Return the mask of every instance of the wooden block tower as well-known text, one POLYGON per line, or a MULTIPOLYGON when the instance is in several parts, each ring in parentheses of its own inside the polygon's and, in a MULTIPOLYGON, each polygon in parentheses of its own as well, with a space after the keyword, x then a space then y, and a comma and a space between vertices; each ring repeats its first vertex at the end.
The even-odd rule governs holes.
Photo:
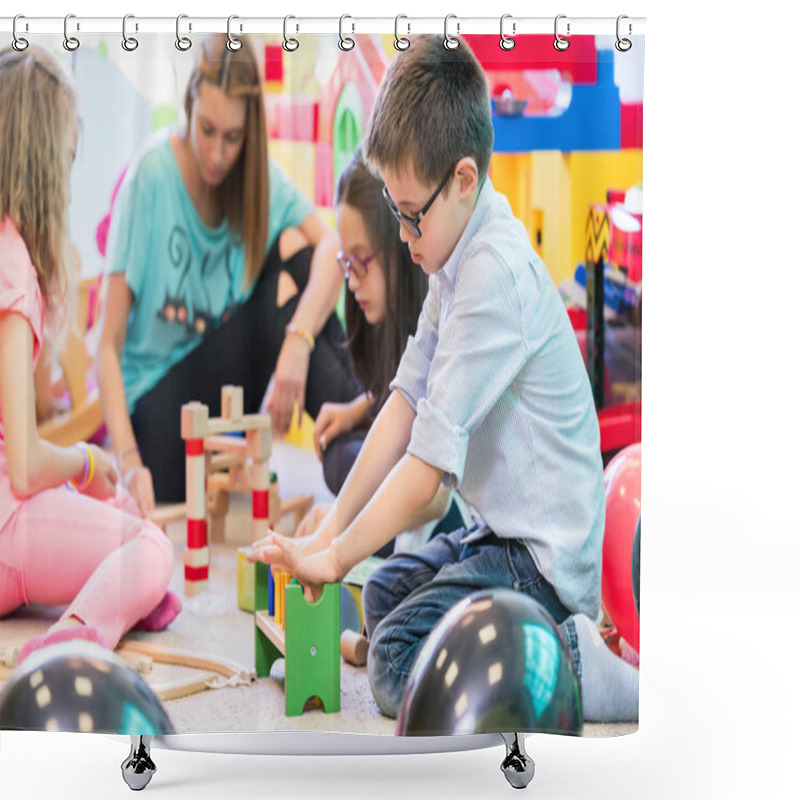
POLYGON ((185 442, 186 456, 186 491, 187 547, 184 554, 185 592, 187 596, 193 596, 207 587, 209 570, 208 527, 206 516, 206 461, 211 452, 222 452, 223 456, 232 456, 232 462, 249 471, 249 478, 246 482, 252 492, 253 528, 253 541, 268 534, 270 511, 270 480, 269 459, 271 452, 271 421, 268 415, 243 415, 243 387, 225 386, 222 390, 221 417, 210 419, 207 405, 197 402, 186 403, 181 409, 181 436, 185 442), (245 432, 245 440, 221 435, 245 432))

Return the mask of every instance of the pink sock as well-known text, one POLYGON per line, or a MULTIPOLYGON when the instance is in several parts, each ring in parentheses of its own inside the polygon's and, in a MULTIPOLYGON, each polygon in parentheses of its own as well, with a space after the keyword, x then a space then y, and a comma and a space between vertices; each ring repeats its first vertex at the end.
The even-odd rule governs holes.
POLYGON ((170 590, 167 591, 162 599, 153 611, 134 625, 132 630, 155 631, 160 631, 166 629, 168 625, 172 622, 181 610, 182 606, 180 598, 170 590))
POLYGON ((85 625, 73 626, 75 627, 63 628, 52 632, 48 632, 32 637, 26 641, 20 651, 17 664, 21 664, 28 656, 40 649, 65 642, 83 640, 99 644, 104 647, 109 648, 99 632, 95 627, 85 625))

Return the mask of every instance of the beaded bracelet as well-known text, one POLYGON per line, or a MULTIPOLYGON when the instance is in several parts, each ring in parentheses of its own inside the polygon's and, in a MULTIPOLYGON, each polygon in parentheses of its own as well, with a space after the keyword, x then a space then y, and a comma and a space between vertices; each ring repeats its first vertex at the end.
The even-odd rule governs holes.
POLYGON ((76 445, 82 451, 84 462, 84 469, 82 478, 79 485, 74 479, 70 479, 69 483, 80 492, 84 490, 91 482, 93 478, 95 469, 94 458, 92 453, 85 443, 81 442, 76 445))
POLYGON ((305 340, 312 352, 315 345, 315 339, 312 335, 302 328, 293 323, 291 323, 286 326, 285 331, 287 335, 295 335, 305 340))

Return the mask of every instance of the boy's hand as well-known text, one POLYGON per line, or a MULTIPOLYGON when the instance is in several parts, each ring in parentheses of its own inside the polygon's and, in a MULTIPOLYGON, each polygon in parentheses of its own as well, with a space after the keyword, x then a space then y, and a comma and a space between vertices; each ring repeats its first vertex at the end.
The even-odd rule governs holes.
POLYGON ((331 507, 329 504, 317 504, 307 513, 298 526, 294 535, 294 539, 298 539, 311 536, 315 534, 331 507))
POLYGON ((114 461, 105 451, 95 445, 87 445, 91 452, 94 463, 94 474, 91 481, 82 492, 87 495, 102 500, 115 495, 117 486, 118 475, 114 461))
POLYGON ((251 546, 251 552, 246 556, 249 562, 261 561, 275 566, 280 570, 288 572, 306 588, 306 598, 315 601, 321 595, 323 584, 335 582, 340 579, 335 556, 335 542, 320 552, 308 556, 303 540, 299 541, 273 533, 251 546))

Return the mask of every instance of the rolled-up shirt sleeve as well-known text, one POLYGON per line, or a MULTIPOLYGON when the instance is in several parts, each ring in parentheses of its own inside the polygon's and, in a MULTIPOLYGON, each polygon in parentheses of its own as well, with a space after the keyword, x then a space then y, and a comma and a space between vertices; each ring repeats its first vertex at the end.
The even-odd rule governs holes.
POLYGON ((439 297, 438 282, 434 276, 429 282, 429 288, 418 321, 415 335, 409 338, 395 376, 390 385, 390 390, 398 389, 403 395, 415 411, 420 398, 426 394, 429 372, 438 337, 439 297))
POLYGON ((483 420, 518 374, 529 356, 522 316, 522 305, 513 271, 489 245, 479 245, 465 253, 459 266, 450 307, 438 325, 438 339, 428 372, 426 392, 419 398, 408 452, 444 471, 444 484, 456 489, 462 481, 470 434, 483 420))

